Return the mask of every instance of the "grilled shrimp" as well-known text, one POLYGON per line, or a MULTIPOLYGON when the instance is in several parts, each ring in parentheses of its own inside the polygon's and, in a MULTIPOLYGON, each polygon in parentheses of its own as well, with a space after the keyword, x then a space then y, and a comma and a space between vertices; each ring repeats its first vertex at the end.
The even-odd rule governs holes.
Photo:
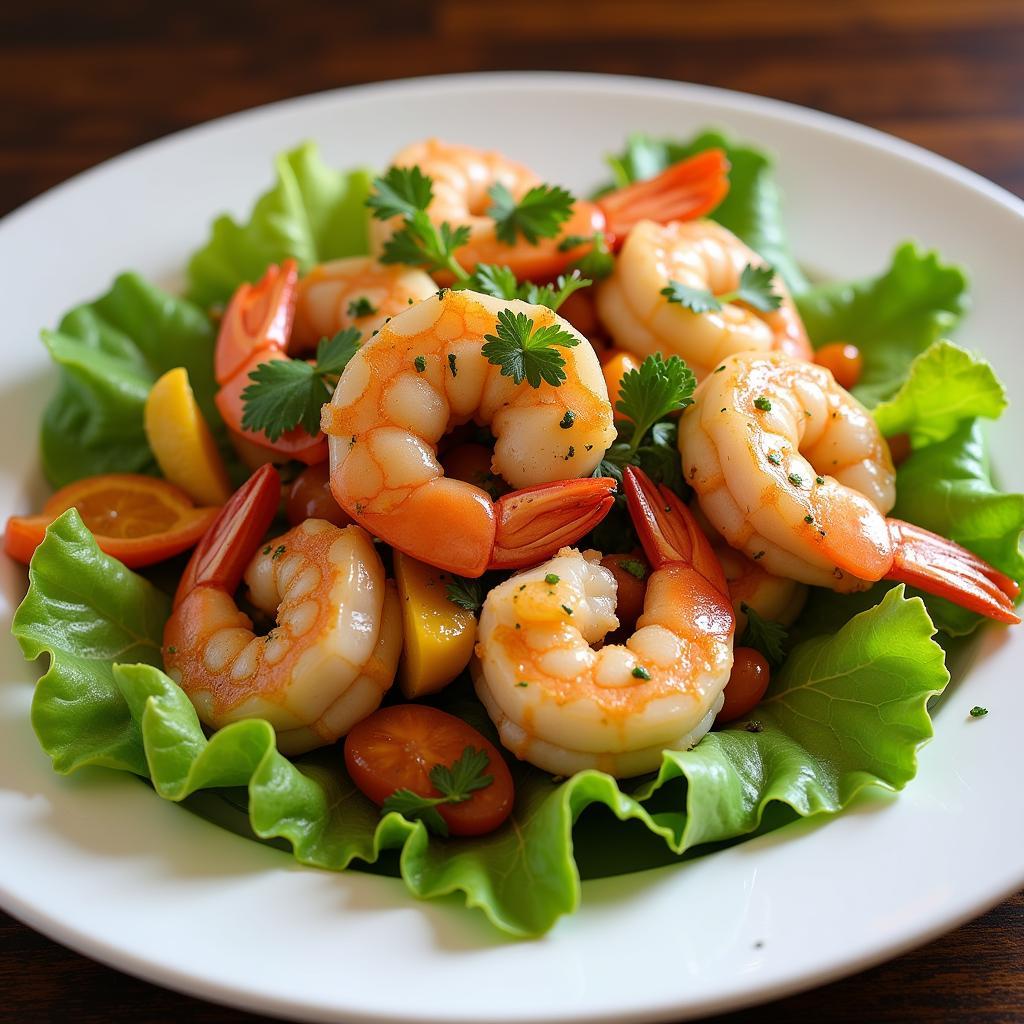
POLYGON ((700 380, 726 356, 739 351, 777 351, 810 361, 811 349, 801 319, 781 279, 776 275, 772 290, 782 298, 779 308, 771 312, 760 312, 744 304, 728 301, 720 310, 698 313, 670 301, 662 292, 672 281, 720 296, 737 290, 741 273, 747 265, 761 266, 765 262, 730 231, 709 219, 661 224, 649 220, 638 223, 629 233, 611 276, 599 285, 596 298, 599 315, 617 346, 644 357, 656 352, 683 357, 700 380))
POLYGON ((473 672, 476 691, 498 729, 503 744, 517 756, 558 775, 593 767, 623 778, 658 768, 663 749, 685 749, 697 743, 710 727, 721 706, 732 663, 734 617, 721 568, 691 514, 671 490, 656 487, 642 472, 628 467, 624 479, 630 511, 653 570, 648 581, 642 616, 627 643, 591 647, 617 626, 615 577, 599 563, 600 554, 565 548, 545 564, 522 572, 490 591, 482 608, 473 672))
MULTIPOLYGON (((496 152, 429 139, 406 147, 394 157, 393 166, 416 167, 433 180, 433 199, 426 213, 434 223, 470 227, 470 242, 456 250, 455 257, 468 269, 479 263, 508 265, 519 278, 544 279, 555 277, 588 250, 588 244, 562 249, 562 241, 571 236, 588 238, 601 231, 614 250, 634 224, 642 218, 682 220, 703 215, 715 207, 728 191, 727 163, 721 150, 709 150, 672 166, 654 178, 608 193, 594 202, 578 199, 556 238, 537 238, 535 244, 521 237, 509 246, 496 236, 495 221, 487 215, 492 201, 487 192, 495 185, 503 185, 517 201, 542 181, 530 169, 496 152)), ((377 253, 395 228, 394 222, 371 222, 371 241, 377 253)))
POLYGON ((358 256, 333 261, 316 266, 298 282, 294 324, 289 350, 295 352, 311 349, 323 337, 330 337, 347 327, 355 327, 367 338, 390 318, 405 310, 412 303, 426 298, 437 290, 436 284, 423 270, 404 266, 384 265, 369 257, 358 256))
POLYGON ((377 708, 393 681, 402 642, 400 604, 393 584, 385 583, 384 567, 371 539, 360 527, 339 528, 323 520, 310 519, 265 545, 260 540, 278 505, 281 481, 270 465, 262 467, 231 499, 192 557, 164 631, 164 667, 191 699, 203 724, 215 729, 245 718, 264 718, 274 726, 280 751, 293 755, 334 741, 377 708), (251 619, 237 607, 233 595, 243 571, 252 604, 277 618, 273 629, 263 637, 254 633, 251 619))
POLYGON ((702 383, 680 421, 679 439, 684 475, 697 494, 702 511, 730 545, 746 553, 772 574, 843 592, 863 590, 882 578, 905 582, 1006 623, 1019 621, 1013 610, 1016 583, 961 546, 915 526, 885 516, 895 503, 895 474, 888 447, 869 412, 836 382, 827 369, 783 355, 751 352, 729 356, 702 383))
POLYGON ((329 438, 332 490, 339 504, 371 533, 417 559, 465 576, 477 577, 487 569, 534 564, 591 530, 610 509, 615 481, 590 477, 616 435, 607 390, 593 348, 549 308, 462 291, 444 291, 416 304, 386 324, 349 361, 330 404, 323 409, 322 426, 329 438), (502 310, 525 314, 541 329, 554 323, 580 341, 575 347, 563 348, 565 380, 560 386, 517 384, 484 356, 482 349, 502 310), (479 486, 446 477, 437 457, 437 443, 453 427, 471 420, 490 427, 497 439, 491 469, 517 489, 495 501, 479 486))

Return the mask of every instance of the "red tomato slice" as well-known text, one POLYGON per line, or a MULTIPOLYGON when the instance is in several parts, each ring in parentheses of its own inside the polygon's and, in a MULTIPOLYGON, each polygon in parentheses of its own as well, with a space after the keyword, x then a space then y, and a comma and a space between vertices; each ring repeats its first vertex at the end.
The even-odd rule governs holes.
POLYGON ((216 517, 219 509, 215 507, 197 508, 182 490, 162 480, 137 474, 107 474, 82 479, 60 489, 48 499, 41 515, 9 518, 4 539, 5 553, 27 565, 51 522, 72 506, 77 508, 85 524, 94 535, 99 548, 131 568, 147 566, 177 555, 196 544, 216 517))
POLYGON ((451 766, 468 747, 485 750, 489 760, 486 773, 494 779, 488 787, 475 791, 466 802, 441 805, 437 808, 452 834, 459 836, 481 835, 498 828, 512 812, 514 789, 509 768, 495 746, 476 730, 459 718, 426 705, 404 704, 382 708, 359 723, 349 732, 344 745, 345 763, 352 780, 369 799, 380 805, 397 790, 405 788, 423 797, 440 797, 429 777, 430 770, 439 764, 451 766))

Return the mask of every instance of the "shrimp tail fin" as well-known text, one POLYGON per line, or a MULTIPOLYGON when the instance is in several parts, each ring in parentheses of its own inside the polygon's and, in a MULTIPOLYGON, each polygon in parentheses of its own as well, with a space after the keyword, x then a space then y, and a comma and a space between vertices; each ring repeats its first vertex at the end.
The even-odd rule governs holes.
POLYGON ((513 569, 534 565, 553 555, 561 548, 572 544, 589 532, 604 519, 614 503, 615 481, 610 478, 580 478, 539 485, 514 491, 495 501, 496 533, 489 569, 513 569))
POLYGON ((1016 582, 971 552, 952 541, 901 520, 887 520, 894 551, 893 565, 886 578, 914 586, 930 594, 947 599, 960 606, 1001 622, 1013 624, 1021 621, 1014 609, 1014 600, 1021 591, 1016 582))
POLYGON ((596 204, 605 217, 610 244, 615 248, 621 245, 631 228, 641 220, 652 220, 660 223, 697 218, 711 211, 722 201, 729 189, 729 163, 722 149, 709 149, 672 165, 653 178, 636 182, 601 197, 596 204))
POLYGON ((728 595, 728 590, 723 570, 706 537, 691 512, 676 494, 664 485, 659 487, 641 470, 628 465, 623 471, 624 487, 631 518, 647 557, 654 569, 673 562, 681 562, 691 566, 723 595, 728 595))
POLYGON ((240 583, 246 567, 256 552, 277 512, 281 494, 281 481, 277 470, 269 463, 258 469, 234 494, 223 507, 196 547, 180 581, 174 600, 175 608, 199 585, 214 586, 233 593, 240 583))

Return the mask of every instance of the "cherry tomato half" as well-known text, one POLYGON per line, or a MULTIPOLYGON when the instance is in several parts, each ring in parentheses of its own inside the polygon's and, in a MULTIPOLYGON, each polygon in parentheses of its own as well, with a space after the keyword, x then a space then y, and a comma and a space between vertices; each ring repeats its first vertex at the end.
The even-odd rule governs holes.
POLYGON ((344 745, 345 763, 353 782, 369 799, 380 805, 397 790, 404 788, 425 797, 441 796, 431 783, 428 773, 438 764, 450 766, 461 757, 467 747, 485 750, 489 761, 486 773, 494 779, 491 784, 474 792, 468 800, 457 804, 442 804, 438 808, 452 835, 467 836, 485 834, 499 827, 512 812, 514 789, 510 772, 497 748, 475 729, 457 717, 425 705, 404 704, 382 708, 359 723, 349 732, 344 745))
POLYGON ((814 361, 830 371, 839 385, 846 390, 852 389, 859 381, 863 367, 863 360, 860 350, 854 345, 843 342, 835 342, 824 346, 815 352, 814 361))
POLYGON ((631 554, 606 554, 601 560, 601 565, 610 570, 616 579, 617 587, 616 613, 622 630, 632 632, 639 617, 643 611, 649 567, 643 555, 631 554))
POLYGON ((762 654, 753 648, 737 647, 734 651, 734 662, 731 674, 724 691, 725 699, 723 706, 716 719, 717 723, 723 724, 743 717, 750 713, 762 699, 770 681, 770 669, 768 663, 762 654))
POLYGON ((350 516, 339 506, 330 488, 330 470, 327 461, 311 466, 299 473, 289 488, 285 506, 286 517, 292 526, 296 526, 311 518, 322 519, 342 528, 354 522, 350 516))

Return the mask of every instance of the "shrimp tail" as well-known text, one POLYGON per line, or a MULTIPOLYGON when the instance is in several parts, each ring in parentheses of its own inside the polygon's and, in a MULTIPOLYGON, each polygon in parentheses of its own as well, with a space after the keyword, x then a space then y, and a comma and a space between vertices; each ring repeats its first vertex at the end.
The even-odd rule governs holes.
POLYGON ((723 595, 728 595, 728 588, 723 569, 708 540, 691 512, 677 495, 664 485, 658 487, 642 470, 628 465, 624 470, 624 487, 631 518, 647 557, 653 568, 657 569, 669 563, 682 563, 692 567, 723 595))
POLYGON ((554 555, 560 548, 571 545, 589 532, 604 519, 614 503, 615 481, 610 478, 580 478, 538 485, 511 492, 495 501, 496 533, 489 569, 513 569, 534 565, 554 555))
POLYGON ((198 586, 213 586, 232 594, 239 586, 246 567, 256 552, 277 512, 281 496, 281 481, 277 470, 271 464, 263 464, 234 494, 223 507, 196 547, 180 581, 174 600, 175 609, 198 586))
POLYGON ((968 550, 952 541, 911 524, 895 519, 887 519, 894 552, 893 566, 885 578, 914 586, 930 594, 944 598, 960 606, 988 617, 1009 624, 1021 622, 1014 610, 1014 600, 1021 590, 1016 582, 968 550))
POLYGON ((613 249, 619 248, 632 227, 642 220, 652 220, 660 223, 697 218, 711 211, 722 201, 729 189, 729 163, 722 149, 709 149, 672 165, 651 179, 636 182, 601 197, 595 202, 606 220, 606 236, 613 249))

